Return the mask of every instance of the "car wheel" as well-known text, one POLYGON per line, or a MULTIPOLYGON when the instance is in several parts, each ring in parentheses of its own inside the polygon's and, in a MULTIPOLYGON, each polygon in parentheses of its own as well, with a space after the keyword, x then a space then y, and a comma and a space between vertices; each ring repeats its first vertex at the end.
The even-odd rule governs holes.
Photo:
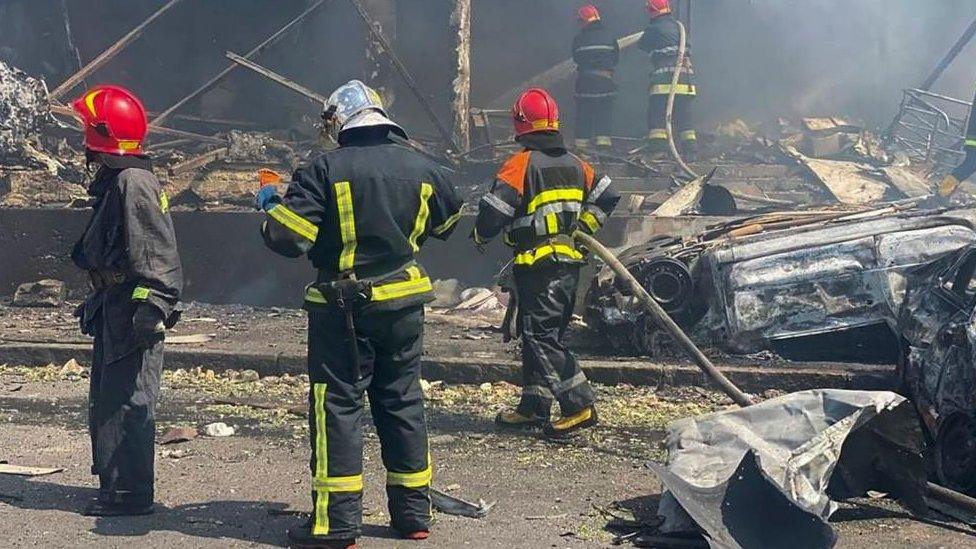
POLYGON ((957 413, 950 416, 940 427, 935 447, 935 460, 936 472, 939 479, 946 487, 969 494, 976 494, 976 419, 967 414, 957 413))

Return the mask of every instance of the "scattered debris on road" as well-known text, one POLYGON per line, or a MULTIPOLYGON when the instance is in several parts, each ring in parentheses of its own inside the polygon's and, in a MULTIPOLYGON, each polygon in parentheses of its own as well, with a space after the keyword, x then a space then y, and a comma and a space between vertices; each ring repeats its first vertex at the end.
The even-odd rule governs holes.
POLYGON ((62 306, 66 297, 66 290, 65 285, 61 280, 46 279, 38 281, 23 284, 18 287, 14 295, 12 302, 12 306, 23 307, 45 307, 56 308, 62 306))

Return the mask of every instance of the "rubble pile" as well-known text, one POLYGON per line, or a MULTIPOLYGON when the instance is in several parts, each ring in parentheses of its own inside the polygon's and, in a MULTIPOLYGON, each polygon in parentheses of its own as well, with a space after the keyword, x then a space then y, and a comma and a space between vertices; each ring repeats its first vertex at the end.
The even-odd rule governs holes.
MULTIPOLYGON (((37 143, 32 143, 44 125, 53 124, 48 111, 46 98, 47 90, 43 80, 32 78, 25 73, 0 61, 0 161, 6 164, 33 160, 32 150, 37 148, 37 143)), ((31 167, 46 167, 36 164, 31 167)))

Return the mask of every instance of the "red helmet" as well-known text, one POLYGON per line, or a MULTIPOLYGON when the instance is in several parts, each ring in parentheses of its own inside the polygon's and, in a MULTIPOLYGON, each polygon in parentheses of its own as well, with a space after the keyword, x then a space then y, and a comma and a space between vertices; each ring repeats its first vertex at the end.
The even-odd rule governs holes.
POLYGON ((119 86, 106 85, 95 87, 73 102, 72 106, 83 122, 86 148, 93 151, 119 155, 142 155, 142 143, 147 133, 148 125, 146 110, 141 102, 134 94, 119 86))
POLYGON ((651 17, 653 18, 672 13, 670 4, 670 0, 647 0, 647 10, 651 17))
POLYGON ((584 24, 588 24, 597 21, 601 19, 598 9, 592 3, 579 8, 577 13, 578 19, 584 24))
POLYGON ((521 136, 529 133, 543 131, 558 131, 560 126, 558 106, 554 98, 546 91, 540 88, 531 88, 522 93, 513 106, 512 113, 516 136, 521 136))

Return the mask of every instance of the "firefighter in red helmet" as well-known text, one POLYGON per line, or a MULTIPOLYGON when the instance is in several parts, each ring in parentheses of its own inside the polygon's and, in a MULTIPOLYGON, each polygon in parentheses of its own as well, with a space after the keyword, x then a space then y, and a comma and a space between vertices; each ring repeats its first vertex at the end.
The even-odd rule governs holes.
POLYGON ((72 105, 83 125, 87 163, 97 169, 87 191, 94 199, 91 221, 72 251, 72 261, 90 275, 92 291, 77 312, 83 333, 95 336, 89 398, 89 423, 93 460, 92 473, 100 479, 99 497, 83 511, 92 516, 142 515, 154 511, 154 416, 163 364, 163 342, 166 329, 174 324, 183 283, 181 265, 167 198, 142 147, 148 126, 145 109, 137 97, 119 86, 98 86, 81 96, 72 105))
MULTIPOLYGON (((652 66, 648 115, 648 148, 653 155, 665 156, 669 148, 665 118, 668 98, 672 90, 672 79, 677 63, 680 38, 678 23, 672 12, 669 0, 647 0, 647 11, 651 19, 637 45, 651 56, 652 66)), ((694 160, 698 150, 697 134, 694 128, 692 116, 693 101, 697 94, 697 87, 694 82, 695 72, 691 57, 690 42, 687 46, 679 82, 675 89, 675 100, 672 119, 673 123, 674 139, 683 157, 687 160, 694 160)))
POLYGON ((577 147, 586 147, 594 143, 597 147, 611 147, 612 120, 614 101, 618 91, 614 78, 614 72, 619 60, 619 47, 617 41, 610 31, 603 23, 598 9, 593 4, 588 4, 578 9, 577 16, 582 27, 573 42, 573 58, 578 67, 575 90, 577 113, 575 133, 577 147))
POLYGON ((522 351, 523 379, 521 401, 516 409, 502 412, 495 419, 500 426, 524 428, 542 425, 547 436, 560 437, 597 423, 594 394, 575 357, 562 340, 572 314, 581 266, 586 261, 571 236, 576 229, 592 234, 599 230, 620 199, 608 176, 596 174, 590 165, 567 150, 560 132, 559 111, 555 100, 543 89, 529 89, 518 98, 512 112, 517 142, 524 148, 502 166, 489 193, 481 199, 472 237, 479 248, 502 232, 505 243, 514 248, 514 270, 522 351), (559 401, 562 417, 554 421, 549 420, 553 400, 559 401))

